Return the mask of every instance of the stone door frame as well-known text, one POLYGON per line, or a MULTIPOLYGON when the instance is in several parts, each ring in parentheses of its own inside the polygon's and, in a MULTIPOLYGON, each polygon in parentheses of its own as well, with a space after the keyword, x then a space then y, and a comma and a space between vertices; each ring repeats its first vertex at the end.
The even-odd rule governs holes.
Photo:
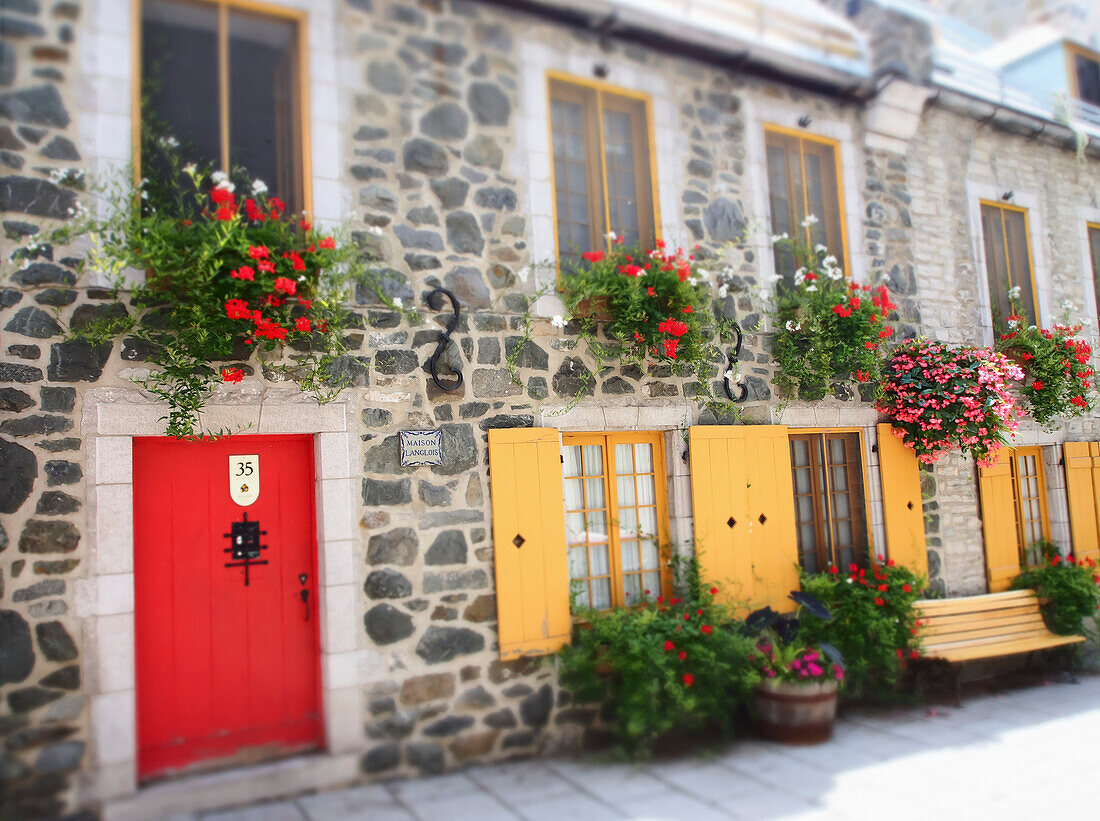
POLYGON ((307 433, 314 435, 318 573, 318 605, 321 621, 322 708, 325 733, 325 751, 271 763, 179 779, 139 789, 137 782, 136 698, 134 624, 132 440, 136 436, 162 435, 165 407, 136 389, 98 388, 84 394, 83 424, 88 470, 87 501, 87 577, 76 582, 76 608, 83 636, 84 693, 90 703, 89 760, 82 786, 81 805, 101 804, 105 819, 137 818, 206 809, 256 798, 349 782, 358 776, 358 754, 363 750, 360 666, 356 571, 358 440, 354 406, 347 396, 321 406, 296 391, 265 391, 250 404, 210 404, 202 418, 207 430, 247 428, 242 433, 271 434, 307 433))

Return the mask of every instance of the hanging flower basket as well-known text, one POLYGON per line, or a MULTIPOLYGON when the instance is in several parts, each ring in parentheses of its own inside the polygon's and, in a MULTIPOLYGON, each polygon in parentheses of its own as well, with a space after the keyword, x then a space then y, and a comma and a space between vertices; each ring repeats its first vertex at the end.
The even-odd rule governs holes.
POLYGON ((1009 330, 1000 334, 995 347, 1015 362, 1023 370, 1026 380, 1019 390, 1035 421, 1048 428, 1060 421, 1081 416, 1092 410, 1096 404, 1096 395, 1093 389, 1092 349, 1088 342, 1075 337, 1084 327, 1080 324, 1054 324, 1050 330, 1024 325, 1022 317, 1014 314, 1007 318, 1009 330))

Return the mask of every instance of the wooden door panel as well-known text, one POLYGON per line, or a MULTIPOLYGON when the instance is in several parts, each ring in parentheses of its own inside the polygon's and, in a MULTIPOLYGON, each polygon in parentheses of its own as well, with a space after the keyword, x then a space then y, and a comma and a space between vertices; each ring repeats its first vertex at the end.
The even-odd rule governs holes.
POLYGON ((135 644, 137 675, 138 765, 141 779, 241 762, 250 762, 322 746, 312 439, 308 436, 236 436, 216 441, 188 442, 155 438, 134 440, 135 644), (260 495, 252 505, 242 508, 230 499, 229 456, 256 453, 259 458, 260 495), (262 550, 257 562, 249 562, 246 587, 244 567, 228 567, 231 525, 245 515, 260 525, 262 550), (309 615, 299 593, 308 589, 309 615))

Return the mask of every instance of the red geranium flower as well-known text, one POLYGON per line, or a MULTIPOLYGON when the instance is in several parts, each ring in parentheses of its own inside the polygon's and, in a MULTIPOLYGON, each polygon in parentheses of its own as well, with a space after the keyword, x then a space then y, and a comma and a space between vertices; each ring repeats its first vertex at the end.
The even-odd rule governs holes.
POLYGON ((602 251, 591 251, 582 253, 582 258, 591 263, 596 263, 602 261, 605 257, 605 253, 602 251))
POLYGON ((685 685, 689 687, 693 685, 695 681, 695 677, 690 673, 684 673, 682 679, 685 685))
POLYGON ((713 633, 713 628, 709 625, 703 625, 701 628, 701 632, 704 634, 709 635, 713 633))
POLYGON ((249 266, 241 266, 238 270, 231 272, 231 277, 247 281, 254 281, 255 271, 249 266))
POLYGON ((670 651, 675 649, 675 644, 671 640, 667 640, 664 644, 664 651, 670 651))
POLYGON ((687 656, 687 652, 685 651, 680 651, 678 655, 678 656, 681 661, 686 660, 687 656))
POLYGON ((268 259, 270 255, 269 249, 265 246, 250 246, 248 252, 250 257, 255 260, 268 259))
POLYGON ((297 285, 295 281, 284 277, 277 277, 274 283, 275 290, 291 295, 295 294, 297 285))
POLYGON ((221 372, 222 380, 228 383, 239 383, 244 377, 244 371, 238 368, 223 368, 221 372))
POLYGON ((311 328, 311 322, 309 318, 305 317, 299 317, 296 321, 296 330, 302 332, 310 332, 311 328))

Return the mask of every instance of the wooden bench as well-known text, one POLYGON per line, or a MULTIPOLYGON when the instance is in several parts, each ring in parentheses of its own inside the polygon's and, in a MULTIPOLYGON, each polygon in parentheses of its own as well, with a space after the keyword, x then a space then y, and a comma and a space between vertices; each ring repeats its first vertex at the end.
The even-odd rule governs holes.
POLYGON ((953 687, 956 705, 959 701, 958 664, 969 661, 1028 653, 1083 642, 1084 636, 1063 636, 1052 633, 1046 626, 1041 615, 1039 600, 1033 590, 1020 590, 969 597, 937 600, 921 600, 915 603, 919 622, 918 635, 921 641, 920 660, 940 664, 954 670, 953 687))

